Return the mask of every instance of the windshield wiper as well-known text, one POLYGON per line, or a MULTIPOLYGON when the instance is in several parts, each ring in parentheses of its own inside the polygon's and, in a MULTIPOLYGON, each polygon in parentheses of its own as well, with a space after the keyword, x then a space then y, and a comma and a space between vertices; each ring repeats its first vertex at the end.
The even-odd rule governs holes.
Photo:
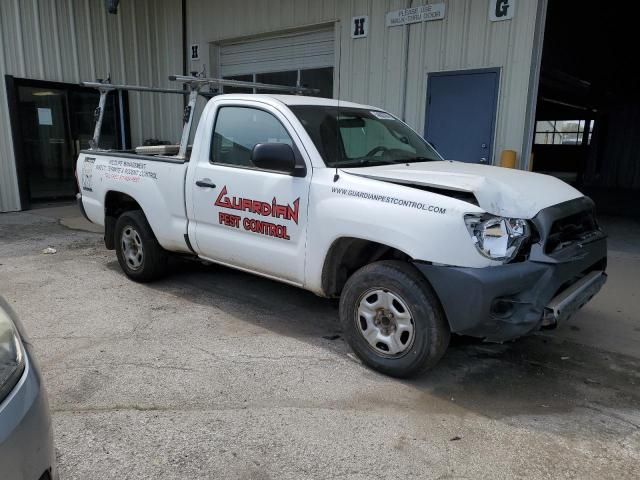
POLYGON ((361 158, 363 159, 354 160, 346 162, 336 162, 330 167, 333 168, 337 167, 339 168, 360 167, 364 167, 376 165, 383 165, 391 162, 384 160, 386 161, 372 159, 368 158, 361 158))
POLYGON ((415 156, 417 157, 413 157, 402 159, 397 159, 393 160, 393 163, 412 163, 416 162, 433 161, 434 159, 422 156, 415 156))
POLYGON ((433 161, 434 159, 422 156, 417 156, 401 159, 382 159, 366 158, 357 159, 345 162, 335 162, 329 167, 334 168, 343 168, 360 167, 377 166, 404 163, 411 163, 429 161, 433 161))

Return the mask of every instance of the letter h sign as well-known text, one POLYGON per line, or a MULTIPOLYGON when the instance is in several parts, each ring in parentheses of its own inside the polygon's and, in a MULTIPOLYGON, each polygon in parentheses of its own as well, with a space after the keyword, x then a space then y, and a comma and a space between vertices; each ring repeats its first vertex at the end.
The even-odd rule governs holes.
POLYGON ((367 37, 368 33, 368 16, 358 16, 356 17, 352 17, 351 28, 351 38, 363 38, 367 37))

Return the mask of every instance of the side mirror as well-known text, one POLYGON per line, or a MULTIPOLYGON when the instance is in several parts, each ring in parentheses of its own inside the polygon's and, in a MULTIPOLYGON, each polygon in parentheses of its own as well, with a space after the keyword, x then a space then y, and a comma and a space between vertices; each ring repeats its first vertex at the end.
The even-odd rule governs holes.
POLYGON ((297 166, 295 154, 291 146, 283 143, 260 143, 255 145, 252 151, 251 160, 255 166, 262 169, 275 171, 289 174, 295 176, 304 176, 306 173, 306 168, 297 166))

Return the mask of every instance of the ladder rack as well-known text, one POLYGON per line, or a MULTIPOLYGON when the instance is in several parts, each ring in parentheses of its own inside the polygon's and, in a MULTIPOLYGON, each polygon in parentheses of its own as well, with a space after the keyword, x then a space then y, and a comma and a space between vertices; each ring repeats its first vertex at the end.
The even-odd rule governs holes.
POLYGON ((171 75, 168 80, 183 83, 184 89, 177 89, 150 87, 138 85, 125 85, 111 84, 108 80, 104 82, 80 82, 82 86, 94 88, 100 92, 99 104, 95 112, 95 125, 93 137, 90 143, 90 150, 99 149, 99 142, 107 94, 112 91, 132 91, 188 95, 188 102, 184 109, 183 122, 183 129, 177 158, 186 159, 188 142, 190 136, 195 108, 198 95, 209 96, 217 95, 217 92, 202 92, 205 87, 213 88, 227 86, 235 87, 264 89, 301 95, 306 94, 310 95, 319 93, 318 89, 295 86, 290 86, 214 78, 206 78, 193 76, 171 75))

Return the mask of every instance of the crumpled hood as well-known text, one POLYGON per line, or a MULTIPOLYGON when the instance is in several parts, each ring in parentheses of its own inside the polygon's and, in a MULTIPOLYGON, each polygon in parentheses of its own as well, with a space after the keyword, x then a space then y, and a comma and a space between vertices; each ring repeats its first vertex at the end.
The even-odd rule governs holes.
POLYGON ((559 179, 549 176, 526 171, 478 164, 448 161, 430 161, 417 163, 341 169, 345 172, 373 179, 411 185, 418 185, 473 193, 477 199, 480 207, 491 214, 516 218, 532 218, 541 210, 550 206, 584 196, 580 192, 559 179))

